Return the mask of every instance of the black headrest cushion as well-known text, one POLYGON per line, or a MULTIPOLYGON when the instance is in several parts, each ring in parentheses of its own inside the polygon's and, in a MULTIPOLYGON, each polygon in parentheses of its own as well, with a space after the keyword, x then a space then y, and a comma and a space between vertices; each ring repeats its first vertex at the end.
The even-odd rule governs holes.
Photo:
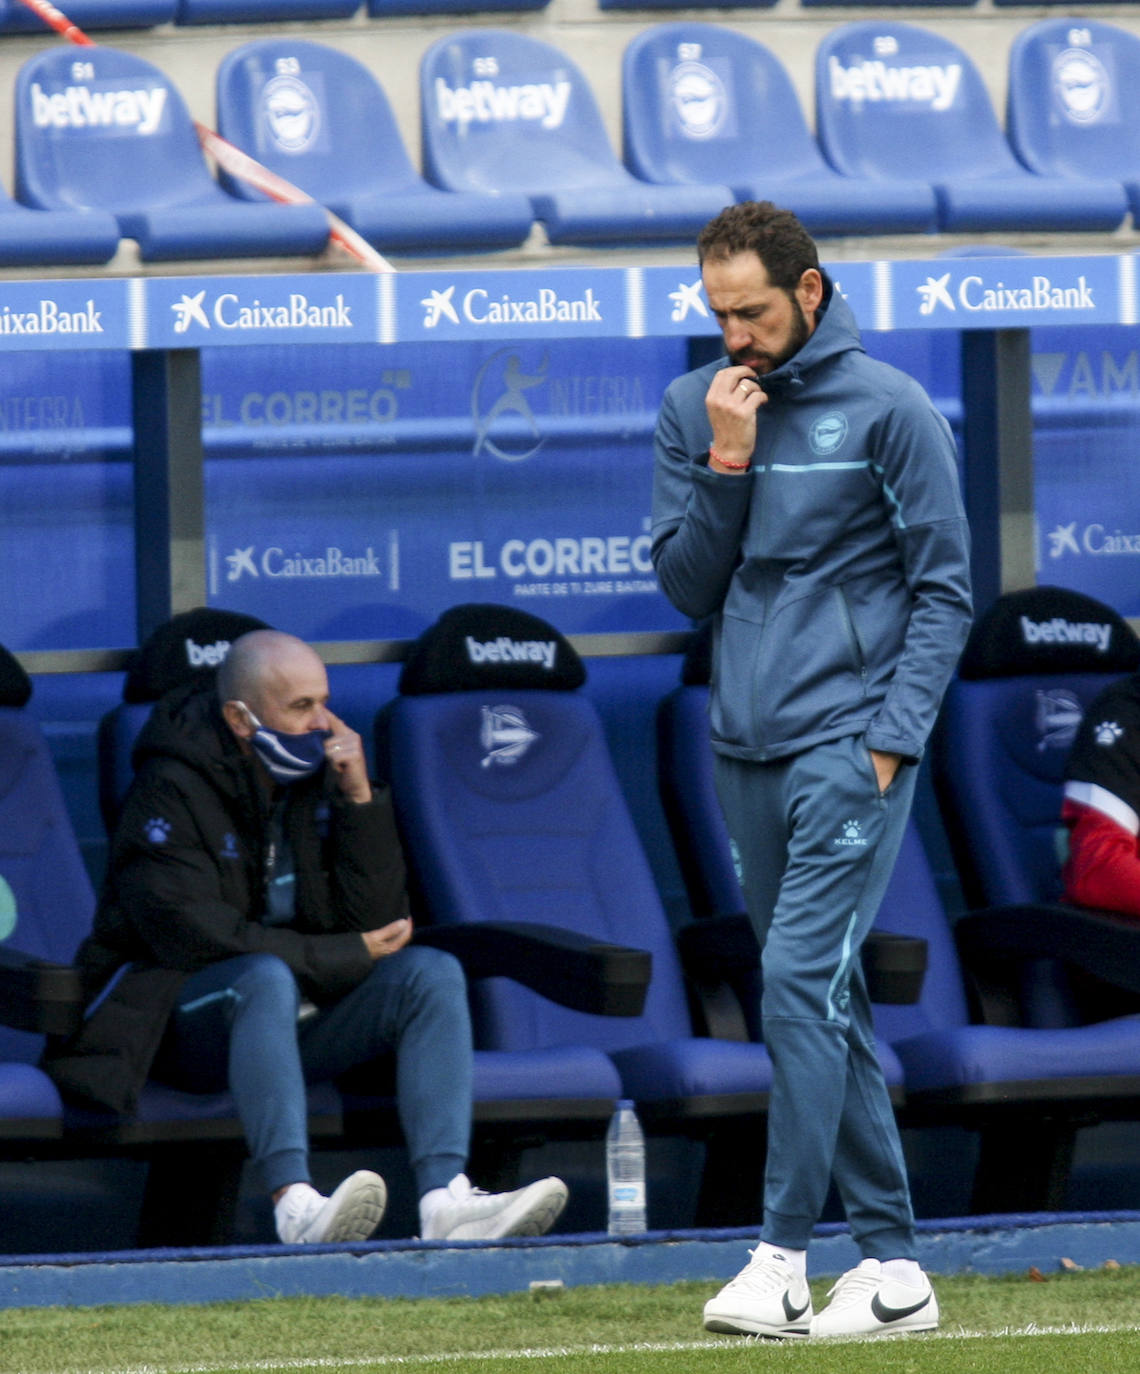
POLYGON ((1040 586, 1005 594, 997 599, 973 627, 959 666, 961 678, 975 679, 1071 672, 1121 674, 1135 670, 1140 663, 1140 641, 1122 615, 1091 596, 1068 588, 1040 586))
POLYGON ((399 691, 407 696, 495 688, 573 690, 583 685, 586 675, 584 663, 565 637, 544 620, 514 607, 487 603, 464 603, 448 610, 414 642, 401 673, 399 691))
POLYGON ((20 708, 26 705, 32 694, 32 684, 24 668, 6 648, 0 645, 0 706, 15 708, 20 708))
POLYGON ((196 676, 212 673, 225 657, 233 640, 253 630, 269 628, 266 623, 252 616, 217 608, 201 607, 176 615, 153 631, 132 658, 128 668, 123 694, 125 702, 136 703, 156 701, 168 691, 196 676))

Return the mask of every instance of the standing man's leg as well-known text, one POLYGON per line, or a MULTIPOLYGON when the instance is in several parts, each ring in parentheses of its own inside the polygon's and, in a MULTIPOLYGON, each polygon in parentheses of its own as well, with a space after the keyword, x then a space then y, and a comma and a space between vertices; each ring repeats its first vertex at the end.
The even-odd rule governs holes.
POLYGON ((859 956, 894 865, 914 790, 914 769, 903 768, 885 794, 880 794, 868 751, 860 738, 851 736, 772 766, 718 759, 718 787, 742 865, 743 886, 763 950, 763 1028, 775 1072, 770 1104, 763 1240, 750 1267, 705 1308, 718 1327, 779 1335, 804 1335, 810 1304, 802 1279, 807 1243, 823 1206, 833 1169, 859 1243, 868 1254, 913 1261, 913 1218, 897 1129, 875 1050, 859 956))

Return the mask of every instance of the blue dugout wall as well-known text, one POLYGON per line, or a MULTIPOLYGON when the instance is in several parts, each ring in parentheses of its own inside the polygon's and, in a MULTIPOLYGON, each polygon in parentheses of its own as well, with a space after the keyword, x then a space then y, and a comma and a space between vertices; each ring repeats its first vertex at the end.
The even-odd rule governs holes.
MULTIPOLYGON (((141 636, 172 612, 205 603, 245 610, 321 644, 330 663, 395 662, 405 642, 455 601, 490 599, 524 605, 579 639, 629 776, 647 768, 649 706, 674 682, 684 622, 659 593, 649 559, 651 431, 667 381, 718 345, 695 267, 618 268, 12 282, 0 285, 0 515, 5 573, 0 582, 0 637, 37 676, 37 711, 55 730, 58 758, 90 792, 83 733, 119 692, 115 671, 141 636)), ((862 325, 868 350, 912 372, 931 392, 959 434, 980 601, 1034 579, 1077 587, 1140 617, 1140 491, 1134 457, 1140 410, 1135 258, 1127 256, 1039 258, 1023 256, 829 264, 862 325)), ((359 729, 369 690, 393 690, 394 671, 361 690, 359 729)))

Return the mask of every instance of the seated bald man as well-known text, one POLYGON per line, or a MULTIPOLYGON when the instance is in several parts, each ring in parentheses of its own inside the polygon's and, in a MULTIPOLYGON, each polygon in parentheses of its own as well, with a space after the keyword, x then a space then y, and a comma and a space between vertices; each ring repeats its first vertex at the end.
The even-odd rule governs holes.
POLYGON ((305 642, 274 630, 256 630, 236 639, 214 680, 178 688, 158 702, 134 750, 136 775, 113 840, 107 879, 91 935, 78 955, 92 993, 87 1029, 59 1059, 65 1087, 82 1080, 88 1098, 129 1102, 148 1074, 181 1089, 232 1092, 251 1155, 273 1200, 277 1235, 285 1243, 365 1240, 378 1227, 387 1200, 384 1181, 372 1171, 358 1170, 326 1198, 311 1185, 304 1087, 395 1052, 399 1115, 419 1193, 421 1235, 430 1239, 473 1239, 542 1234, 552 1226, 567 1200, 565 1184, 550 1177, 508 1194, 488 1194, 472 1187, 464 1172, 470 1133, 472 1054, 464 974, 452 955, 412 944, 404 865, 388 790, 370 782, 361 738, 331 711, 325 665, 305 642), (152 995, 141 1038, 138 1015, 126 1016, 115 985, 150 974, 152 995))

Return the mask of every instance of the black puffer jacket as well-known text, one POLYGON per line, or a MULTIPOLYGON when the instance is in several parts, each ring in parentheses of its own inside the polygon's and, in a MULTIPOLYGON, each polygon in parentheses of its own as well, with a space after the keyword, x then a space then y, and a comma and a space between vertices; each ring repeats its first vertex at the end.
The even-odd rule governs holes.
POLYGON ((344 800, 325 771, 291 787, 287 823, 295 864, 295 916, 290 926, 263 925, 270 804, 249 760, 223 721, 212 686, 193 685, 170 694, 157 704, 133 752, 136 775, 113 840, 106 881, 91 934, 77 954, 93 1009, 77 1038, 50 1046, 43 1062, 63 1091, 86 1105, 130 1113, 152 1061, 183 976, 221 959, 257 951, 276 954, 294 971, 303 994, 319 1004, 337 1000, 366 978, 372 963, 360 934, 408 914, 404 863, 387 788, 376 788, 371 802, 359 806, 344 800), (131 967, 112 984, 111 977, 127 963, 131 967))

